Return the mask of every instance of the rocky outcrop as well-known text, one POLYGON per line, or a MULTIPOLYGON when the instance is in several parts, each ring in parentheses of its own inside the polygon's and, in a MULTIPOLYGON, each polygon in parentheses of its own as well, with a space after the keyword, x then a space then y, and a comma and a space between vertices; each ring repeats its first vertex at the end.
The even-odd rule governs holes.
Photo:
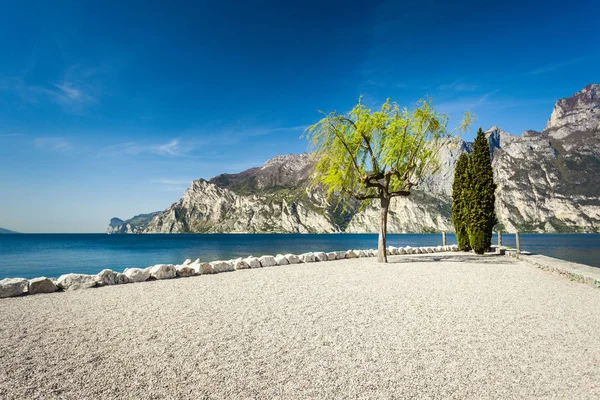
POLYGON ((149 268, 149 273, 152 278, 159 280, 166 279, 170 279, 176 277, 176 267, 171 264, 157 264, 149 268))
POLYGON ((124 270, 124 274, 128 279, 131 282, 142 282, 148 280, 150 276, 150 271, 147 267, 146 269, 140 268, 128 268, 124 270))
POLYGON ((112 218, 107 228, 106 232, 110 234, 115 233, 125 233, 129 234, 138 233, 142 233, 145 229, 154 216, 155 216, 161 212, 152 212, 154 213, 136 215, 132 218, 125 221, 118 218, 112 218))
POLYGON ((350 259, 354 258, 358 258, 358 254, 353 250, 348 250, 346 253, 345 258, 350 259))
MULTIPOLYGON (((529 132, 519 137, 500 132, 502 146, 494 152, 493 164, 495 181, 498 186, 496 194, 496 211, 501 224, 509 231, 563 232, 568 231, 600 231, 600 137, 597 132, 588 132, 584 141, 586 145, 573 143, 577 139, 570 136, 563 139, 552 138, 544 133, 529 132)), ((490 135, 497 133, 489 130, 490 135)))
MULTIPOLYGON (((388 217, 388 232, 416 232, 453 231, 451 220, 451 197, 445 193, 429 194, 422 191, 414 191, 410 196, 393 198, 391 202, 388 217)), ((379 224, 379 204, 375 200, 363 210, 354 215, 345 231, 351 233, 363 233, 378 232, 379 224)))
POLYGON ((261 167, 253 168, 242 172, 238 174, 221 174, 209 180, 209 182, 219 187, 226 188, 240 195, 249 195, 259 193, 269 193, 276 192, 282 189, 292 189, 297 188, 299 184, 305 183, 312 170, 311 156, 307 152, 299 155, 279 155, 269 160, 261 167))
POLYGON ((0 298, 15 297, 27 292, 29 283, 27 279, 21 278, 7 278, 0 280, 0 298))
POLYGON ((296 264, 300 263, 300 259, 299 256, 292 254, 286 254, 285 256, 288 261, 289 264, 296 264))
POLYGON ((239 258, 235 260, 233 262, 235 270, 246 269, 247 269, 251 268, 249 264, 241 258, 239 258))
POLYGON ((204 180, 196 180, 186 191, 180 200, 163 212, 154 217, 144 232, 169 233, 187 233, 192 232, 209 233, 232 232, 295 232, 299 233, 320 232, 335 232, 339 230, 335 227, 331 217, 327 214, 325 197, 316 198, 318 194, 306 195, 310 199, 299 199, 306 194, 301 189, 297 195, 293 194, 286 196, 281 193, 270 195, 239 195, 230 190, 204 180))
POLYGON ((279 266, 283 265, 287 265, 290 263, 287 258, 283 255, 281 254, 277 254, 275 257, 276 264, 279 266))
POLYGON ((196 270, 190 265, 179 265, 177 266, 176 267, 176 275, 179 277, 187 277, 192 276, 196 274, 196 270))
POLYGON ((306 263, 315 262, 316 260, 314 253, 310 252, 306 253, 304 253, 299 255, 300 260, 302 263, 306 263))
MULTIPOLYGON (((546 127, 542 132, 526 131, 520 136, 512 135, 495 126, 486 131, 493 159, 494 177, 498 187, 496 195, 496 211, 501 227, 509 231, 562 232, 600 232, 600 85, 593 84, 572 96, 557 102, 546 127)), ((313 163, 308 154, 276 156, 260 167, 250 169, 237 174, 223 174, 208 180, 195 180, 179 201, 134 228, 127 228, 128 221, 115 221, 113 230, 150 233, 227 232, 284 232, 288 233, 377 232, 379 224, 379 206, 376 200, 362 208, 354 201, 339 204, 335 199, 328 200, 321 190, 309 188, 313 163)), ((461 153, 471 153, 471 143, 456 138, 439 151, 440 168, 436 173, 425 177, 409 197, 392 199, 388 221, 388 232, 418 232, 453 231, 451 220, 451 189, 456 161, 461 153)))
POLYGON ((209 263, 211 267, 212 271, 211 273, 218 273, 225 272, 234 271, 235 269, 234 263, 229 261, 214 261, 209 263))
POLYGON ((261 256, 259 259, 260 262, 262 267, 270 267, 275 266, 278 264, 275 258, 275 257, 268 255, 263 255, 265 256, 261 256))
POLYGON ((202 267, 204 263, 200 262, 200 259, 196 259, 196 260, 188 265, 190 267, 194 270, 194 274, 197 275, 201 275, 202 273, 202 267))
POLYGON ((556 103, 549 120, 543 132, 550 137, 557 139, 563 139, 574 134, 581 133, 591 132, 600 130, 600 85, 596 84, 592 84, 585 87, 584 89, 570 97, 561 99, 556 103))
POLYGON ((129 283, 129 278, 125 274, 113 271, 109 269, 105 269, 98 273, 95 278, 97 287, 98 286, 112 285, 129 283))
POLYGON ((29 293, 31 294, 46 293, 50 293, 54 292, 58 289, 54 282, 50 279, 45 277, 40 277, 29 280, 29 293))
POLYGON ((69 273, 71 274, 65 274, 60 276, 57 281, 57 286, 62 289, 69 290, 77 290, 89 288, 96 286, 96 277, 92 275, 69 273))
POLYGON ((262 266, 259 259, 255 257, 251 256, 248 257, 244 259, 244 261, 246 264, 250 266, 250 268, 261 268, 262 266))

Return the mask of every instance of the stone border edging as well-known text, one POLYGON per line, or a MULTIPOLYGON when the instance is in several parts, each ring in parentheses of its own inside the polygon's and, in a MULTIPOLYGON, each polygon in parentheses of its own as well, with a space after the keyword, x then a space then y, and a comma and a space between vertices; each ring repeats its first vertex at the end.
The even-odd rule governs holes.
POLYGON ((554 273, 568 278, 573 281, 587 284, 595 288, 600 288, 600 268, 597 268, 586 265, 558 259, 542 255, 527 253, 522 253, 517 256, 516 252, 506 252, 507 256, 513 257, 526 262, 540 269, 554 273))
MULTIPOLYGON (((211 274, 246 269, 315 262, 319 262, 377 256, 377 250, 369 249, 365 250, 353 250, 329 252, 311 252, 298 255, 291 254, 271 256, 266 254, 258 258, 251 256, 224 261, 201 262, 199 258, 193 262, 187 258, 182 265, 164 264, 159 264, 145 268, 126 268, 123 273, 105 269, 95 275, 70 273, 61 275, 58 279, 40 277, 29 280, 22 278, 7 278, 0 280, 0 298, 14 297, 26 294, 51 293, 60 290, 74 290, 113 285, 193 276, 211 274)), ((387 255, 420 254, 453 251, 458 251, 457 245, 430 247, 399 247, 389 246, 386 250, 387 255)))

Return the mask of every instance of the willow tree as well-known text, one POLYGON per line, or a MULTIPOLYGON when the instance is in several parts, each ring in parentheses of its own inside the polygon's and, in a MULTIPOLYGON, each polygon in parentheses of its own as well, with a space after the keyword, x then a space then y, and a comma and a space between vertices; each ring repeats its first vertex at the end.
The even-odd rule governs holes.
MULTIPOLYGON (((361 98, 356 106, 346 114, 331 112, 315 124, 307 128, 306 135, 310 142, 310 146, 316 159, 314 185, 323 185, 327 190, 328 195, 337 194, 350 196, 360 201, 367 202, 377 198, 380 204, 380 223, 378 245, 378 262, 387 262, 386 247, 387 223, 390 202, 393 197, 410 195, 411 191, 426 174, 433 173, 438 167, 438 151, 453 134, 447 130, 448 116, 436 112, 430 101, 421 101, 414 110, 402 109, 388 99, 379 110, 373 112, 363 104, 361 98)), ((471 115, 467 112, 459 128, 465 130, 471 120, 471 115)))

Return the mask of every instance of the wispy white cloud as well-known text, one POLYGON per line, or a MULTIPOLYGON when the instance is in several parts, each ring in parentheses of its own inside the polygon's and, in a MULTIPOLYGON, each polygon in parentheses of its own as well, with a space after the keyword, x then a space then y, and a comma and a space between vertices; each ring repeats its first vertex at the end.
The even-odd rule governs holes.
POLYGON ((46 150, 53 151, 66 151, 72 148, 71 143, 67 140, 63 138, 59 137, 40 137, 34 139, 34 143, 35 147, 46 150))
POLYGON ((504 109, 524 107, 530 107, 540 105, 548 105, 549 109, 556 102, 556 98, 537 98, 533 99, 514 99, 494 100, 487 103, 495 109, 504 109))
POLYGON ((165 143, 151 143, 129 142, 121 143, 109 146, 101 151, 101 155, 117 154, 132 155, 142 155, 147 154, 171 157, 187 157, 193 146, 184 146, 181 144, 179 139, 173 139, 165 143))
POLYGON ((263 136, 272 134, 280 132, 300 132, 305 130, 308 126, 294 126, 290 127, 272 128, 250 130, 246 132, 240 132, 242 136, 263 136))
POLYGON ((448 84, 443 84, 439 86, 440 90, 448 91, 463 92, 472 92, 481 89, 481 86, 479 85, 465 82, 464 79, 460 79, 448 84))
POLYGON ((0 90, 9 91, 17 95, 24 103, 35 104, 47 102, 57 104, 65 111, 69 113, 82 114, 89 106, 98 102, 100 95, 100 90, 98 81, 94 76, 98 70, 89 68, 84 69, 76 65, 68 67, 60 79, 50 80, 45 83, 30 83, 23 77, 19 77, 5 78, 0 81, 0 90))
MULTIPOLYGON (((387 83, 383 81, 372 78, 368 78, 363 82, 364 86, 368 87, 370 86, 378 88, 389 89, 389 88, 396 89, 404 89, 413 88, 417 85, 411 84, 404 82, 396 82, 396 83, 392 80, 387 83)), ((367 77, 371 75, 369 71, 365 70, 360 72, 367 77)))
POLYGON ((187 190, 189 186, 172 186, 166 185, 160 187, 160 190, 170 192, 184 193, 187 190))
POLYGON ((365 83, 366 85, 380 87, 378 88, 382 88, 386 86, 383 82, 372 79, 367 79, 365 83))
POLYGON ((59 83, 54 83, 53 86, 56 90, 49 91, 49 93, 56 101, 66 104, 78 104, 94 102, 95 98, 90 93, 89 89, 81 85, 79 85, 73 82, 65 81, 59 83))
POLYGON ((479 96, 464 97, 458 98, 454 100, 441 103, 435 105, 437 109, 443 112, 448 113, 454 113, 459 112, 472 111, 476 109, 483 104, 488 102, 489 98, 495 95, 501 89, 496 89, 496 90, 489 92, 483 94, 479 96))
POLYGON ((142 153, 145 148, 147 147, 135 142, 124 142, 108 146, 100 150, 100 155, 112 155, 116 154, 133 155, 137 155, 142 153))
POLYGON ((150 182, 166 185, 189 185, 194 179, 185 180, 181 179, 154 179, 150 182))
POLYGON ((525 74, 530 75, 537 75, 552 72, 563 68, 567 66, 583 62, 589 58, 588 56, 581 57, 575 58, 552 64, 549 64, 528 72, 525 74))
POLYGON ((497 89, 490 92, 488 92, 479 97, 474 106, 476 106, 475 107, 484 103, 485 102, 492 96, 499 92, 502 89, 497 89))
POLYGON ((169 192, 173 191, 181 193, 185 191, 189 187, 191 183, 194 179, 185 180, 183 179, 152 179, 151 182, 159 185, 159 188, 164 191, 169 191, 169 192))
POLYGON ((59 105, 66 112, 78 114, 82 113, 86 107, 97 102, 97 98, 92 94, 93 90, 89 87, 69 81, 63 81, 59 83, 50 83, 46 85, 31 85, 26 83, 23 79, 16 78, 6 81, 8 84, 3 85, 3 90, 8 90, 16 94, 24 103, 35 104, 49 102, 59 105))
POLYGON ((204 158, 212 152, 225 153, 226 149, 237 146, 246 141, 251 142, 254 137, 272 135, 289 132, 303 132, 307 126, 301 126, 295 126, 272 128, 251 128, 237 129, 233 127, 211 129, 205 128, 188 129, 183 131, 175 138, 161 142, 154 142, 132 141, 119 143, 105 147, 99 152, 100 156, 127 155, 132 156, 153 155, 165 157, 174 157, 191 159, 204 158))
POLYGON ((164 144, 160 144, 151 146, 151 150, 155 153, 159 155, 163 155, 174 156, 183 155, 182 150, 179 146, 179 139, 174 139, 169 142, 164 144))

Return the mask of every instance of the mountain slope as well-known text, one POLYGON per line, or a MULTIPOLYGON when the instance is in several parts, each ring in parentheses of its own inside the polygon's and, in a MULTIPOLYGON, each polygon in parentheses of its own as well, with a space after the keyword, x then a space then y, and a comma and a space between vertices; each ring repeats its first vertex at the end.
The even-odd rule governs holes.
MULTIPOLYGON (((493 159, 494 176, 497 184, 496 209, 500 224, 508 231, 575 231, 600 232, 600 85, 593 84, 568 98, 558 100, 546 127, 542 132, 526 131, 520 136, 511 135, 496 126, 486 130, 493 159)), ((136 217, 127 221, 112 219, 109 231, 130 233, 143 232, 301 232, 377 232, 379 220, 376 200, 360 210, 358 202, 347 202, 338 207, 336 199, 328 201, 322 191, 309 188, 313 164, 309 154, 276 156, 260 167, 250 169, 237 174, 223 174, 208 180, 195 180, 179 201, 162 212, 136 217)), ((471 144, 458 138, 440 151, 440 170, 434 175, 426 177, 416 190, 408 198, 396 198, 391 202, 388 226, 390 232, 452 231, 450 210, 452 181, 456 162, 460 154, 471 151, 471 144)))
POLYGON ((115 233, 143 233, 143 232, 151 221, 155 216, 161 213, 160 211, 146 214, 140 214, 133 217, 125 221, 124 221, 119 218, 112 218, 106 231, 108 234, 115 233))
POLYGON ((3 228, 0 227, 0 234, 14 234, 19 232, 16 232, 3 228))
POLYGON ((300 190, 285 189, 269 194, 255 194, 239 195, 227 188, 202 180, 196 180, 186 191, 179 201, 154 218, 145 231, 166 233, 209 232, 296 232, 300 233, 317 232, 337 232, 331 215, 327 211, 327 205, 324 198, 315 198, 313 193, 308 194, 300 190))

